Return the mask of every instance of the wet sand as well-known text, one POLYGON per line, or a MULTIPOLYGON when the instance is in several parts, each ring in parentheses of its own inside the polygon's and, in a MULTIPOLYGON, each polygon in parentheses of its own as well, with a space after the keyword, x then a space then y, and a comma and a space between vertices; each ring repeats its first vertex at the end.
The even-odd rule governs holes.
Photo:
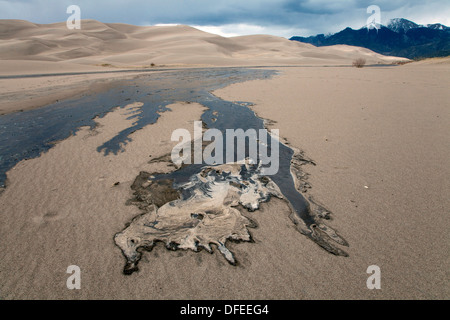
MULTIPOLYGON (((39 108, 62 100, 80 97, 105 91, 111 88, 121 85, 125 79, 132 79, 138 76, 142 72, 112 73, 86 74, 66 75, 57 75, 38 77, 26 77, 27 75, 35 73, 17 74, 8 74, 7 70, 1 74, 4 78, 0 78, 0 115, 39 108), (10 76, 18 78, 6 78, 10 76), (25 75, 25 78, 20 76, 25 75)), ((86 67, 84 72, 105 72, 104 68, 86 67)), ((45 75, 45 70, 39 69, 39 73, 45 75)), ((111 72, 116 70, 108 70, 111 72)))
POLYGON ((124 205, 132 194, 131 185, 139 172, 167 172, 174 169, 165 163, 148 163, 170 152, 175 143, 170 142, 170 133, 177 128, 193 129, 193 121, 199 120, 204 110, 198 103, 170 105, 171 111, 163 112, 157 123, 136 131, 122 153, 106 155, 97 152, 97 147, 130 125, 129 114, 139 104, 131 104, 128 109, 117 109, 99 120, 93 131, 85 128, 35 159, 20 162, 8 174, 10 184, 0 197, 0 234, 3 247, 0 262, 0 297, 4 299, 279 299, 410 299, 449 298, 448 267, 448 229, 449 153, 448 66, 404 66, 393 68, 277 68, 282 73, 272 79, 244 82, 214 92, 226 100, 255 102, 253 108, 260 117, 276 121, 269 128, 280 128, 280 136, 302 151, 317 164, 304 166, 311 188, 307 191, 333 212, 331 224, 349 243, 349 257, 338 257, 330 254, 299 233, 289 218, 290 210, 285 201, 274 198, 253 213, 241 208, 241 213, 257 223, 257 228, 250 229, 254 242, 231 243, 227 246, 239 259, 238 266, 232 266, 218 253, 167 250, 161 244, 143 255, 138 271, 127 277, 122 272, 125 259, 112 237, 141 212, 137 207, 124 205), (82 273, 82 290, 66 289, 67 267, 73 264, 80 266, 82 273), (381 267, 382 290, 368 290, 366 268, 373 263, 381 267))

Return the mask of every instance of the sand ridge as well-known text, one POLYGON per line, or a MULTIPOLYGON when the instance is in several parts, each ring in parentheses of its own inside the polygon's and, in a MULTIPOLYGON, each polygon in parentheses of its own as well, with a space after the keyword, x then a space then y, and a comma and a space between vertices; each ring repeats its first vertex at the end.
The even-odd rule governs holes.
POLYGON ((226 38, 183 25, 171 26, 137 26, 113 23, 103 23, 93 20, 81 20, 81 30, 68 30, 65 23, 57 23, 45 25, 19 20, 0 20, 0 60, 47 61, 86 65, 111 65, 123 67, 130 66, 148 66, 153 63, 159 65, 209 65, 213 66, 236 65, 319 64, 338 64, 349 65, 356 57, 363 57, 370 63, 389 63, 408 59, 380 55, 367 49, 341 45, 322 48, 270 35, 252 35, 226 38))

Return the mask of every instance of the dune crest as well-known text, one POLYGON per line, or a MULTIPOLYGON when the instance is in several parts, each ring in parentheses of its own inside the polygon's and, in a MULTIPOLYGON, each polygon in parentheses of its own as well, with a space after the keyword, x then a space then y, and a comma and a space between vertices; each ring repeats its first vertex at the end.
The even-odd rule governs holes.
POLYGON ((49 24, 37 24, 21 20, 0 20, 0 60, 34 61, 39 62, 46 61, 87 65, 105 65, 121 67, 141 67, 153 64, 162 65, 208 65, 212 66, 239 65, 329 64, 334 65, 349 65, 356 57, 363 57, 370 63, 389 63, 408 59, 393 57, 387 57, 363 48, 340 45, 320 48, 279 37, 267 35, 255 35, 226 38, 183 25, 171 26, 137 26, 118 23, 103 23, 93 20, 81 20, 81 30, 68 30, 65 22, 49 24))

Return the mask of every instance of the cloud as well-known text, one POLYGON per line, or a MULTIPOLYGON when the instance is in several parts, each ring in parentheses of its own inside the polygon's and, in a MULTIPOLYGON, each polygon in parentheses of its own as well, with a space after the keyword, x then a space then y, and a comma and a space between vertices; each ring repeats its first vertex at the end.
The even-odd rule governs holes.
POLYGON ((38 23, 48 23, 64 21, 67 19, 66 7, 73 4, 80 6, 83 19, 94 19, 104 22, 120 22, 138 25, 171 24, 187 24, 225 35, 266 33, 288 37, 292 35, 309 35, 319 33, 336 32, 348 26, 358 28, 364 25, 368 16, 366 9, 369 5, 375 4, 381 8, 382 22, 395 17, 403 17, 419 23, 429 23, 440 22, 449 25, 450 7, 448 0, 337 0, 178 0, 113 0, 18 0, 10 1, 0 0, 0 19, 23 19, 38 23))
POLYGON ((295 34, 304 34, 307 30, 299 28, 280 26, 266 26, 254 25, 242 23, 243 24, 230 24, 218 26, 206 26, 194 25, 192 26, 198 29, 207 32, 220 35, 226 37, 230 37, 243 35, 256 34, 268 34, 288 38, 295 34))

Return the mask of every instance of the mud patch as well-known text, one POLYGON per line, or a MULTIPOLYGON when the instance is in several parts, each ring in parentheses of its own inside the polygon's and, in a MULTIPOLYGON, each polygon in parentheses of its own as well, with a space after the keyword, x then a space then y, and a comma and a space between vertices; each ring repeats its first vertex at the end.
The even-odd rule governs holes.
POLYGON ((184 249, 197 250, 204 249, 212 253, 214 245, 228 262, 234 266, 237 262, 235 256, 226 246, 228 240, 233 241, 251 241, 251 236, 247 228, 255 227, 255 223, 243 215, 236 207, 241 206, 250 211, 257 210, 261 202, 267 202, 272 195, 283 199, 282 193, 271 179, 260 175, 260 167, 256 165, 247 163, 238 163, 206 167, 199 173, 191 177, 188 182, 172 185, 172 181, 165 179, 157 180, 149 173, 141 172, 133 184, 134 198, 128 203, 137 205, 144 213, 133 219, 129 225, 121 232, 115 235, 114 241, 121 249, 127 261, 124 270, 124 274, 130 274, 138 270, 138 263, 142 256, 142 249, 151 251, 157 242, 163 242, 168 250, 184 249))

